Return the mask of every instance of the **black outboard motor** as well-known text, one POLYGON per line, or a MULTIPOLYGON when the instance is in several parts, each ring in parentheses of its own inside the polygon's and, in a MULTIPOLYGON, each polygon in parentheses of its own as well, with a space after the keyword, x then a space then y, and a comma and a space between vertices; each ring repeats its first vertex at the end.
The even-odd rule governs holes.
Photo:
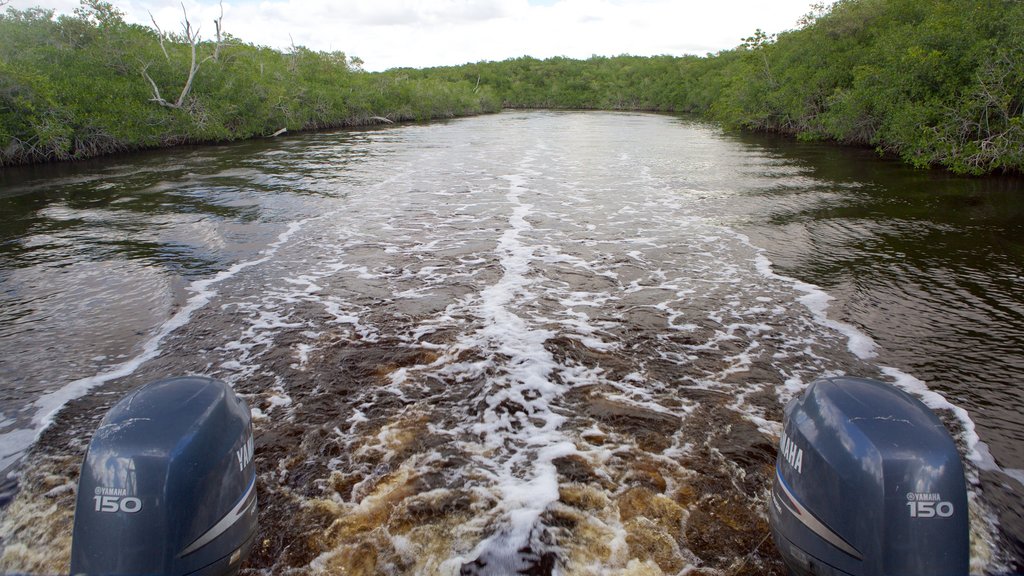
POLYGON ((180 377, 154 381, 133 391, 107 413, 91 442, 81 471, 74 522, 71 574, 110 575, 219 575, 236 573, 251 547, 257 529, 254 447, 249 408, 224 382, 202 377, 180 377))
POLYGON ((823 575, 916 576, 967 576, 969 569, 969 522, 964 468, 952 438, 934 413, 918 400, 889 385, 872 380, 842 377, 818 380, 787 406, 768 516, 777 546, 790 571, 797 576, 823 575))

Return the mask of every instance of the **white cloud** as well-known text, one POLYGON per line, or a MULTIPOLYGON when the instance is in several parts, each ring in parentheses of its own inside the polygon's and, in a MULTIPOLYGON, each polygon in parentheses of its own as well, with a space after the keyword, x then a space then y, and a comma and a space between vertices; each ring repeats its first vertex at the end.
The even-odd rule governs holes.
MULTIPOLYGON (((703 54, 733 47, 759 27, 771 33, 794 28, 799 17, 810 10, 811 0, 718 0, 714 2, 685 0, 387 0, 225 0, 224 5, 224 28, 244 41, 285 49, 293 42, 317 50, 340 50, 363 59, 370 71, 402 66, 418 67, 460 64, 483 60, 498 60, 525 55, 543 58, 554 56, 586 58, 592 55, 703 54)), ((113 0, 131 22, 149 24, 150 11, 164 30, 177 30, 182 19, 180 3, 166 0, 113 0)), ((213 35, 213 21, 220 13, 216 0, 185 0, 185 6, 193 23, 201 25, 204 38, 213 35)), ((20 8, 38 5, 69 13, 78 4, 73 0, 13 0, 11 5, 20 8)))

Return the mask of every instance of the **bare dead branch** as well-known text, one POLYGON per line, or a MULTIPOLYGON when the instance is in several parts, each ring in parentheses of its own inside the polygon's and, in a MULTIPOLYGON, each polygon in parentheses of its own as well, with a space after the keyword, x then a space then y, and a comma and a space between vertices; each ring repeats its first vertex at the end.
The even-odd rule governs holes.
POLYGON ((176 106, 166 101, 160 94, 159 88, 153 80, 148 74, 148 64, 141 69, 143 77, 147 80, 151 87, 153 92, 153 97, 149 100, 166 107, 175 108, 176 106))
POLYGON ((293 38, 289 32, 290 45, 290 49, 288 63, 289 71, 294 72, 297 70, 299 54, 299 48, 295 44, 293 38))
MULTIPOLYGON (((156 83, 148 74, 148 64, 142 68, 142 75, 149 83, 153 91, 153 96, 150 100, 162 106, 175 109, 181 109, 187 98, 196 75, 202 63, 212 58, 212 56, 208 57, 201 62, 197 62, 197 46, 199 42, 199 28, 193 29, 187 15, 187 11, 182 3, 184 18, 182 25, 185 39, 190 44, 191 58, 188 77, 182 90, 175 102, 171 103, 162 97, 156 83)), ((163 48, 162 40, 163 36, 158 27, 158 31, 161 35, 161 47, 163 48)), ((164 51, 165 57, 168 52, 164 51)))
POLYGON ((216 42, 212 59, 215 61, 219 61, 219 55, 222 43, 222 38, 223 30, 222 26, 223 18, 223 3, 222 0, 219 4, 220 8, 220 17, 214 20, 216 32, 216 42))
POLYGON ((152 22, 158 34, 161 49, 166 59, 169 63, 170 59, 168 52, 165 47, 164 40, 165 34, 157 23, 154 16, 149 12, 152 22))
POLYGON ((176 109, 181 107, 191 88, 196 73, 200 67, 200 63, 197 63, 197 44, 199 37, 199 32, 198 28, 192 33, 190 24, 183 4, 182 2, 183 13, 185 13, 185 27, 186 39, 189 41, 191 49, 191 61, 189 75, 180 95, 175 104, 176 109))

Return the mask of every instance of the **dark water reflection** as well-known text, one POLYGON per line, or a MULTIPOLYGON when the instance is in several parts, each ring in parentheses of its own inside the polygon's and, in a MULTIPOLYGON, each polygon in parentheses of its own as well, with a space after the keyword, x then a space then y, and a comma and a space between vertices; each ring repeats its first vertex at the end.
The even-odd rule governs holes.
MULTIPOLYGON (((825 184, 810 190, 799 187, 755 193, 757 206, 768 214, 743 214, 755 243, 765 247, 778 272, 819 285, 835 298, 830 315, 859 326, 879 344, 879 360, 915 375, 956 403, 968 409, 1000 466, 1019 471, 1024 467, 1024 427, 1021 416, 1024 405, 1024 180, 1019 177, 965 178, 937 171, 914 170, 891 160, 881 160, 871 151, 795 142, 771 137, 743 136, 737 139, 803 170, 825 184), (836 190, 827 183, 855 187, 836 190)), ((1003 525, 1024 535, 1018 486, 999 497, 1004 502, 1003 525)))
MULTIPOLYGON (((746 136, 742 141, 764 148, 808 170, 817 179, 839 183, 857 183, 857 187, 829 201, 808 203, 800 194, 758 193, 771 207, 767 225, 750 217, 751 229, 761 235, 775 265, 782 272, 823 287, 838 300, 833 311, 860 326, 879 342, 882 359, 894 362, 986 415, 978 421, 984 427, 990 418, 1007 423, 1016 420, 1022 396, 1021 377, 1024 373, 1024 230, 1024 182, 1019 178, 962 178, 939 172, 913 170, 892 161, 879 160, 872 152, 746 136)), ((1007 431, 1006 442, 999 442, 1002 462, 1010 468, 1024 467, 1024 431, 1007 431)))
MULTIPOLYGON (((0 407, 0 432, 23 427, 32 416, 26 405, 34 398, 88 374, 100 372, 129 358, 187 300, 186 285, 196 279, 209 277, 260 252, 280 231, 280 226, 310 212, 304 198, 323 193, 320 187, 304 187, 295 166, 288 166, 287 146, 269 140, 229 145, 152 152, 80 163, 7 168, 0 172, 0 407)), ((0 470, 15 456, 0 449, 0 470)), ((334 136, 335 141, 359 140, 359 134, 334 136)))

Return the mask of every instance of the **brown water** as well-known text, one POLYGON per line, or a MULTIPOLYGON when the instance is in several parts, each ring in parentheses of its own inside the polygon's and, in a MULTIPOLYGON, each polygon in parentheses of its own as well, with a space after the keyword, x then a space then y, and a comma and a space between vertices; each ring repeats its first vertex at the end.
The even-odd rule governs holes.
POLYGON ((848 373, 894 381, 939 407, 961 442, 973 478, 973 571, 1000 574, 1017 568, 1024 557, 1022 378, 1024 374, 1024 183, 1018 179, 970 180, 911 170, 858 151, 725 134, 711 126, 656 114, 508 113, 441 124, 328 134, 138 155, 88 164, 7 171, 0 176, 0 336, 1 464, 27 462, 14 477, 21 489, 0 520, 1 569, 45 573, 66 570, 77 466, 95 423, 125 390, 154 378, 198 372, 230 381, 255 410, 262 530, 249 570, 269 573, 438 574, 676 574, 782 574, 768 534, 764 507, 783 403, 820 375, 848 373))

